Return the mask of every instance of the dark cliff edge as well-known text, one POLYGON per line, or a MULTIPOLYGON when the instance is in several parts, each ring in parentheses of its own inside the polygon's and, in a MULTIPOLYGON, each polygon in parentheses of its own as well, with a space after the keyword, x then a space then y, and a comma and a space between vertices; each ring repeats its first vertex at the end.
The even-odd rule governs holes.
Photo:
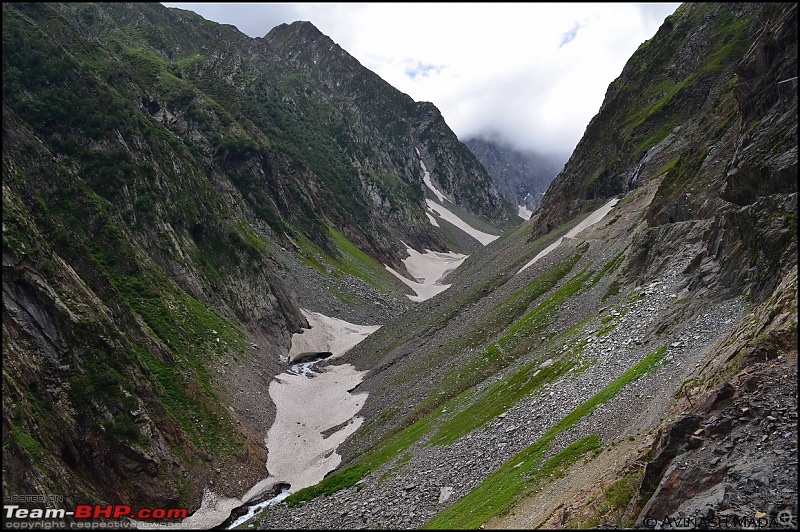
POLYGON ((664 253, 671 239, 677 242, 688 232, 701 231, 706 250, 691 264, 692 285, 704 290, 719 290, 729 295, 747 289, 758 302, 776 287, 797 249, 790 230, 796 222, 797 165, 795 101, 796 91, 796 29, 783 11, 792 9, 792 4, 730 4, 685 4, 666 20, 655 37, 640 46, 620 75, 609 87, 604 102, 568 163, 545 195, 532 237, 540 236, 582 210, 646 184, 649 180, 660 180, 659 188, 646 216, 650 229, 635 246, 638 254, 628 274, 635 277, 637 266, 653 260, 652 250, 664 253), (775 225, 775 216, 785 223, 775 225))

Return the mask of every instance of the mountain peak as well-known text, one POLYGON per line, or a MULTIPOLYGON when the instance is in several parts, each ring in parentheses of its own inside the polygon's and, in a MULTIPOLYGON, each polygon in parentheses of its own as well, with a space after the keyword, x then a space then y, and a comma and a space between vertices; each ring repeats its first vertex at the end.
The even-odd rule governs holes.
POLYGON ((276 26, 266 34, 264 38, 269 41, 277 39, 286 38, 290 37, 316 40, 322 38, 329 39, 326 35, 319 30, 314 24, 309 21, 296 21, 289 23, 282 23, 276 26))

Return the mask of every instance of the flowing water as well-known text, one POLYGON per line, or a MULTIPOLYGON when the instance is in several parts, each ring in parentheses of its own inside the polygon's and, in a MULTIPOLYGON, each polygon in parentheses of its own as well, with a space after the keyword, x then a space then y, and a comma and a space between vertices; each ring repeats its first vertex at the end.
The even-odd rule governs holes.
POLYGON ((628 191, 633 190, 636 186, 637 181, 640 173, 644 165, 649 159, 652 153, 656 146, 651 146, 646 152, 640 161, 635 169, 633 174, 629 181, 628 186, 628 191))
POLYGON ((237 519, 226 528, 229 529, 233 529, 249 520, 258 513, 267 507, 278 503, 282 501, 290 495, 291 493, 288 488, 284 488, 281 493, 271 499, 268 500, 249 507, 248 512, 237 519))

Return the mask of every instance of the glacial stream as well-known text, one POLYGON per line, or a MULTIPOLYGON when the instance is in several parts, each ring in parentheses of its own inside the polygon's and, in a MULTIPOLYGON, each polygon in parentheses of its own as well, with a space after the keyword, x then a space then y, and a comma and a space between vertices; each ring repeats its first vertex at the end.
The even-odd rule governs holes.
MULTIPOLYGON (((239 517, 230 524, 227 529, 233 529, 249 520, 267 507, 278 503, 284 500, 292 493, 290 487, 284 487, 278 495, 272 498, 253 505, 249 506, 247 513, 239 517)), ((289 374, 309 379, 317 377, 321 374, 315 370, 315 366, 322 361, 329 357, 331 353, 327 352, 322 355, 317 357, 312 357, 291 365, 290 369, 283 375, 289 374)))
POLYGON ((292 345, 287 359, 291 365, 285 372, 278 375, 270 383, 269 394, 276 407, 275 419, 266 436, 265 443, 268 450, 267 469, 270 480, 289 485, 278 496, 250 506, 247 513, 236 519, 228 528, 234 528, 250 519, 265 508, 283 500, 293 492, 318 483, 342 461, 335 449, 360 426, 363 420, 357 415, 367 398, 367 393, 352 393, 367 372, 356 370, 351 364, 337 364, 333 361, 380 327, 357 325, 321 314, 303 310, 311 328, 292 336, 292 345), (320 368, 322 363, 333 362, 320 368))
MULTIPOLYGON (((378 329, 381 325, 358 325, 319 313, 301 309, 309 324, 309 328, 293 335, 289 352, 284 360, 289 366, 286 371, 274 377, 269 386, 269 395, 276 408, 275 419, 264 439, 268 452, 267 477, 255 485, 239 499, 222 497, 207 489, 199 509, 180 524, 133 523, 144 528, 213 528, 227 522, 234 511, 247 505, 247 512, 236 518, 226 528, 232 529, 246 522, 269 506, 278 503, 298 490, 317 484, 341 463, 341 457, 336 451, 337 447, 360 427, 364 420, 358 414, 367 399, 367 393, 353 393, 366 373, 349 364, 337 364, 335 360, 378 329), (281 493, 268 500, 260 500, 266 490, 274 489, 276 485, 282 487, 281 493)), ((407 296, 414 302, 424 301, 447 289, 450 284, 442 284, 442 279, 466 259, 467 255, 429 251, 420 253, 407 246, 409 255, 404 261, 406 269, 415 280, 411 281, 387 266, 390 271, 413 289, 417 296, 407 296)), ((477 231, 431 200, 428 205, 438 215, 459 227, 485 245, 498 237, 477 231)), ((444 195, 427 179, 426 183, 441 199, 444 195)))
POLYGON ((238 526, 244 523, 268 506, 279 503, 290 495, 292 493, 287 489, 283 489, 280 494, 273 498, 254 505, 250 506, 247 513, 238 518, 227 527, 227 529, 234 529, 238 526))

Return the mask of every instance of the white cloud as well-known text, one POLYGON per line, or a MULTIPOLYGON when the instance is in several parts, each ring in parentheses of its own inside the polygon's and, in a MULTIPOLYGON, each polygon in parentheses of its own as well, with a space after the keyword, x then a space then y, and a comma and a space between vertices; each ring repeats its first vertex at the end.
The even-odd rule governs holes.
POLYGON ((581 137, 586 126, 599 109, 608 86, 621 72, 626 62, 640 44, 653 36, 665 17, 672 13, 679 4, 596 3, 592 4, 511 3, 267 4, 165 4, 194 11, 216 22, 233 24, 249 36, 262 36, 279 23, 307 19, 368 68, 417 101, 431 101, 440 109, 448 124, 461 139, 484 132, 496 132, 517 147, 568 156, 581 137))

